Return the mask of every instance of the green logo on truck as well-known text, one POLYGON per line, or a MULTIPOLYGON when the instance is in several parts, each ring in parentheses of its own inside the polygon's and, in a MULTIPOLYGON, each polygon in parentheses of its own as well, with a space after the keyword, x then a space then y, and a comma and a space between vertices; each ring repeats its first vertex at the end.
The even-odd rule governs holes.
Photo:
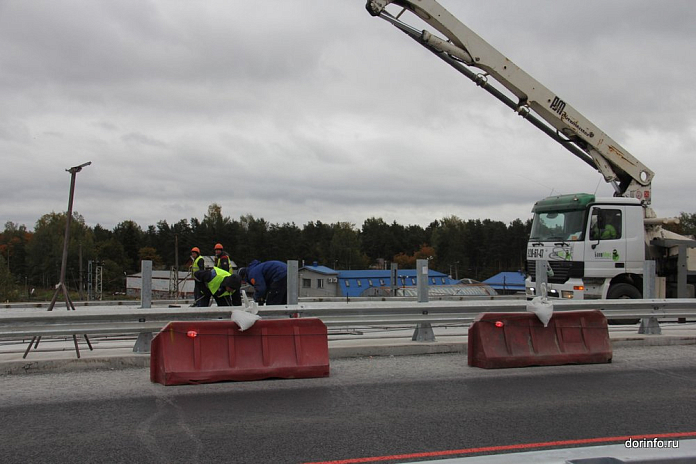
POLYGON ((602 259, 611 260, 615 261, 615 262, 620 260, 620 256, 618 250, 614 249, 610 252, 595 252, 595 258, 598 259, 602 259))

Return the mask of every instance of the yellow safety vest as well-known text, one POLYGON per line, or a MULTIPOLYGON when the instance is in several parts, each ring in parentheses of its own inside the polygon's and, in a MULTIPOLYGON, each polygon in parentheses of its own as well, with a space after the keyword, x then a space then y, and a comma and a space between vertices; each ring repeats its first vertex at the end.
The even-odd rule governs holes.
MULTIPOLYGON (((211 271, 213 277, 210 282, 207 283, 208 288, 213 295, 216 295, 216 292, 219 290, 223 280, 232 274, 220 268, 214 267, 211 271)), ((221 294, 216 296, 222 296, 231 295, 231 292, 226 291, 221 294)))

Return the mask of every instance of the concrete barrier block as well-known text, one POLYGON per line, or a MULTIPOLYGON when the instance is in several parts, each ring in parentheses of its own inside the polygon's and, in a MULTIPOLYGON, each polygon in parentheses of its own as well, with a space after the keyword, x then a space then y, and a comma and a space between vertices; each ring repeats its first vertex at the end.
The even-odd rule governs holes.
POLYGON ((153 338, 151 345, 151 358, 150 367, 151 381, 168 385, 207 383, 225 381, 243 381, 273 378, 301 378, 324 377, 329 375, 328 339, 326 327, 321 320, 312 318, 261 320, 245 331, 241 332, 233 321, 171 322, 153 338))
POLYGON ((602 312, 598 310, 574 311, 554 312, 548 326, 544 327, 534 313, 483 313, 478 316, 468 331, 468 364, 475 367, 490 368, 522 367, 526 366, 601 363, 610 363, 613 355, 609 335, 607 321, 602 312))

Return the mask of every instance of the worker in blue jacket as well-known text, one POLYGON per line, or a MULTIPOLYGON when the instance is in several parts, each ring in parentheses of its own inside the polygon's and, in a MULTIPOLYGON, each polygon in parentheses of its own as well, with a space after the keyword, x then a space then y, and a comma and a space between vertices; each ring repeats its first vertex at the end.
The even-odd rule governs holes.
POLYGON ((238 272, 239 277, 254 287, 254 300, 260 304, 273 305, 283 305, 287 304, 287 266, 284 262, 271 260, 273 261, 260 262, 254 259, 247 268, 241 268, 238 272))

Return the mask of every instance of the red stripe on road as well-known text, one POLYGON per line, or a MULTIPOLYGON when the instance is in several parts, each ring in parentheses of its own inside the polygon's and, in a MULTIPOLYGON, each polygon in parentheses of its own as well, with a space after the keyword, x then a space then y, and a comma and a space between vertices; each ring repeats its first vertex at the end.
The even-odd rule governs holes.
POLYGON ((313 462, 308 462, 303 464, 355 464, 394 460, 410 459, 428 457, 438 457, 462 454, 470 454, 486 452, 494 452, 516 450, 523 450, 547 447, 559 447, 571 445, 579 445, 599 443, 620 442, 620 441, 661 438, 673 438, 696 437, 696 431, 692 432, 685 432, 654 434, 608 437, 569 440, 534 443, 496 446, 451 450, 405 454, 397 455, 356 458, 340 460, 313 462))

